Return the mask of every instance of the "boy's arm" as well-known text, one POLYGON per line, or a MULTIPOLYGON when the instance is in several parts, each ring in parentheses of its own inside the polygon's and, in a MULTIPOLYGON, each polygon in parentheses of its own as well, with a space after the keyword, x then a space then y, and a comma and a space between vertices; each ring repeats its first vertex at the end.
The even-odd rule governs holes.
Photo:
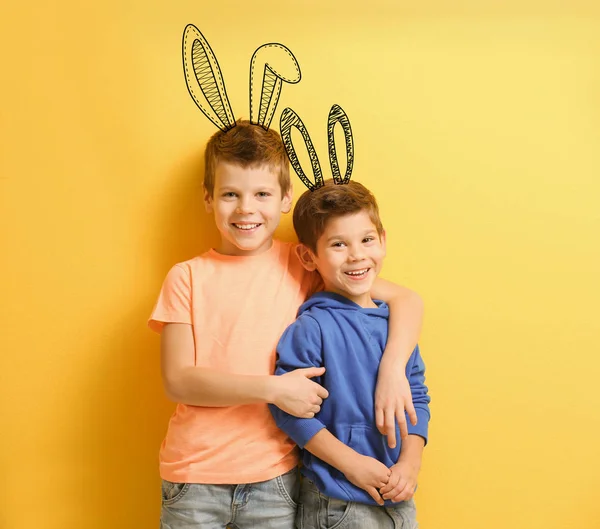
POLYGON ((321 375, 325 369, 317 368, 299 370, 288 374, 284 377, 232 374, 194 365, 195 348, 191 324, 169 323, 164 326, 161 333, 161 369, 166 394, 172 401, 196 406, 219 407, 257 403, 273 403, 300 417, 313 417, 323 399, 327 396, 326 390, 309 379, 321 375))
POLYGON ((164 386, 167 396, 175 402, 198 406, 217 407, 270 402, 276 403, 291 413, 304 417, 312 417, 316 408, 325 394, 325 390, 310 380, 310 377, 319 375, 322 371, 316 370, 291 373, 285 380, 272 376, 256 376, 231 374, 195 365, 196 354, 192 324, 192 280, 190 267, 184 263, 173 266, 164 281, 156 304, 149 321, 149 327, 161 334, 161 368, 164 386))
POLYGON ((371 297, 387 302, 390 309, 388 340, 380 366, 375 396, 376 423, 380 433, 388 437, 388 445, 393 449, 396 445, 396 420, 400 428, 400 434, 403 439, 408 433, 405 409, 413 426, 417 421, 417 415, 413 406, 410 388, 405 373, 407 361, 416 345, 421 331, 423 316, 423 302, 418 294, 406 288, 377 277, 371 289, 371 297))
POLYGON ((408 425, 409 435, 403 439, 399 458, 396 464, 391 467, 391 474, 388 484, 380 490, 383 499, 390 499, 395 502, 404 501, 411 499, 415 491, 418 475, 420 470, 423 450, 428 438, 428 426, 430 418, 430 412, 429 407, 430 399, 425 381, 425 366, 418 345, 409 359, 407 369, 414 405, 419 419, 417 425, 408 425))

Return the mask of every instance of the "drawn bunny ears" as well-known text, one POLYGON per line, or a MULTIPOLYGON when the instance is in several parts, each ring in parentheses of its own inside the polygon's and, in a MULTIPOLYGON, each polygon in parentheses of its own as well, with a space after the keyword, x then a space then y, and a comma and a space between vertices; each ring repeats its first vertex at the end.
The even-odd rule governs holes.
MULTIPOLYGON (((324 185, 324 181, 318 157, 306 128, 299 116, 290 108, 285 108, 280 119, 280 130, 282 139, 292 167, 309 190, 313 191, 324 185), (314 183, 307 177, 300 164, 291 137, 291 131, 293 127, 297 128, 304 140, 313 170, 314 183)), ((335 184, 346 184, 350 181, 354 160, 354 143, 349 118, 342 108, 335 103, 329 112, 327 129, 329 158, 333 177, 335 184), (335 144, 334 129, 337 122, 341 125, 344 133, 347 159, 346 170, 344 177, 341 176, 335 144)))
MULTIPOLYGON (((236 123, 226 90, 219 64, 208 42, 198 28, 191 24, 185 27, 183 38, 183 62, 187 88, 195 103, 211 122, 224 132, 235 127, 236 123)), ((280 96, 283 81, 293 84, 300 82, 301 74, 297 60, 288 48, 279 43, 268 43, 259 47, 252 56, 250 66, 250 122, 268 130, 280 96), (255 96, 260 90, 260 97, 255 96)))

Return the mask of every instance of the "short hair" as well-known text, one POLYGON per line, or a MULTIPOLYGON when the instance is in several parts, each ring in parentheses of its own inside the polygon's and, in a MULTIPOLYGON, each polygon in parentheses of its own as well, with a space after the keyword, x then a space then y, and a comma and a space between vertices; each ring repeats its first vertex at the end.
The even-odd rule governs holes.
POLYGON ((261 126, 253 124, 247 120, 238 120, 235 127, 225 132, 220 130, 215 133, 209 140, 205 149, 205 161, 204 188, 212 197, 214 190, 216 165, 220 162, 227 162, 240 165, 244 168, 254 168, 266 165, 278 172, 279 182, 283 196, 290 190, 291 186, 288 159, 279 133, 272 129, 265 130, 261 126))
POLYGON ((325 231, 327 223, 330 219, 362 211, 366 211, 381 237, 384 231, 375 197, 367 188, 358 182, 351 181, 347 184, 335 184, 332 178, 324 181, 324 185, 312 191, 307 191, 302 194, 296 203, 293 214, 293 223, 299 242, 310 248, 316 255, 318 240, 325 231))

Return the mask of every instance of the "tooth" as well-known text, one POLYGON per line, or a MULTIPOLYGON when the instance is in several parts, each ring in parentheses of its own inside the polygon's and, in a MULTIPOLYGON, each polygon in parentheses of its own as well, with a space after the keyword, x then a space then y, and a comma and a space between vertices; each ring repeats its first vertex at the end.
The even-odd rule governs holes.
POLYGON ((364 275, 367 271, 367 269, 364 269, 360 271, 353 271, 347 272, 349 276, 350 275, 357 276, 364 275))

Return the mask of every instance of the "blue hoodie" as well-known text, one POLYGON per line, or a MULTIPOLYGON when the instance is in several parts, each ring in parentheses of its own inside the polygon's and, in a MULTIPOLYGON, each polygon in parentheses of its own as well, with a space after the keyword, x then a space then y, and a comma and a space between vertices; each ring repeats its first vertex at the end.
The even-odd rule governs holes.
MULTIPOLYGON (((286 329, 279 342, 276 374, 281 375, 298 368, 326 366, 325 375, 312 379, 329 390, 329 397, 323 401, 320 412, 312 419, 297 418, 286 413, 271 404, 270 408, 277 424, 301 448, 322 429, 326 428, 339 440, 361 454, 373 457, 390 468, 399 458, 401 442, 393 449, 388 447, 386 437, 379 433, 375 424, 374 396, 379 366, 387 340, 388 332, 389 308, 384 302, 375 301, 379 308, 363 308, 343 296, 329 292, 318 292, 299 308, 297 320, 286 329)), ((323 494, 335 498, 367 504, 377 505, 367 492, 350 483, 342 473, 307 451, 302 450, 302 473, 312 481, 323 494)), ((417 346, 408 360, 406 370, 419 423, 413 427, 408 420, 408 433, 422 436, 427 441, 430 399, 424 378, 425 367, 417 346)), ((400 440, 399 429, 396 425, 396 437, 400 440)), ((385 505, 395 505, 388 499, 385 505)))

